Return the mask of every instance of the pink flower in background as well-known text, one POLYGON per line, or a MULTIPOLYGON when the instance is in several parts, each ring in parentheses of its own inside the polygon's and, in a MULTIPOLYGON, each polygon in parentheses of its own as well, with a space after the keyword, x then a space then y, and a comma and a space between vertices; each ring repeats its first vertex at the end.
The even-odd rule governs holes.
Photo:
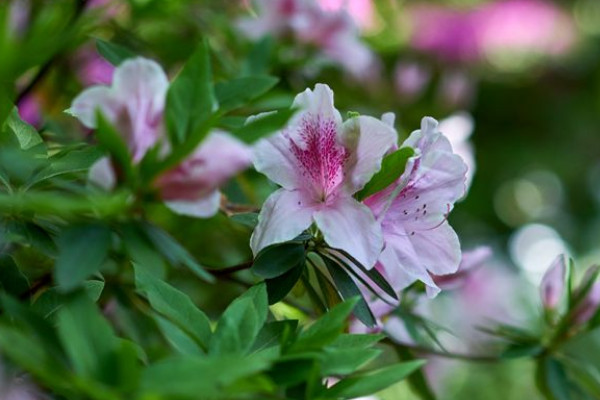
POLYGON ((41 127, 42 123, 42 111, 40 103, 34 95, 30 94, 22 99, 17 105, 18 111, 20 116, 22 120, 33 126, 37 128, 41 127))
POLYGON ((113 76, 115 67, 103 58, 92 48, 84 48, 75 55, 76 72, 79 79, 85 86, 98 85, 110 85, 113 80, 113 76))
POLYGON ((8 13, 9 11, 8 20, 8 31, 14 34, 19 37, 24 35, 28 27, 29 23, 31 9, 31 5, 29 0, 13 0, 9 6, 8 13))
POLYGON ((476 248, 462 253, 462 258, 458 269, 455 273, 447 275, 434 275, 432 276, 435 283, 441 290, 453 290, 462 286, 469 279, 469 275, 475 272, 479 268, 483 266, 492 256, 492 251, 490 247, 486 246, 480 246, 476 248))
POLYGON ((426 65, 413 61, 403 61, 398 62, 394 70, 394 83, 396 91, 400 96, 400 100, 413 100, 421 95, 430 81, 431 79, 431 70, 426 65))
POLYGON ((561 254, 554 261, 543 276, 540 286, 540 297, 545 308, 550 309, 555 309, 558 305, 565 291, 566 275, 566 271, 565 256, 561 254))
MULTIPOLYGON (((87 127, 96 128, 96 109, 101 110, 125 138, 133 157, 134 162, 139 162, 151 147, 159 145, 164 153, 169 151, 169 145, 166 141, 163 125, 163 115, 167 91, 169 84, 166 74, 156 62, 141 58, 136 58, 122 63, 115 71, 111 86, 94 86, 87 89, 74 100, 70 111, 87 127)), ((218 187, 227 181, 233 175, 248 167, 251 163, 251 149, 225 132, 215 132, 210 134, 187 159, 178 166, 158 177, 155 184, 167 206, 177 213, 198 217, 207 217, 215 214, 218 210, 220 199, 218 187)), ((90 170, 90 181, 105 189, 111 189, 117 182, 111 161, 105 158, 98 161, 90 170)))
POLYGON ((221 131, 213 131, 203 141, 193 154, 185 160, 178 166, 162 175, 156 183, 168 207, 181 214, 202 217, 208 217, 214 215, 220 206, 220 193, 217 189, 225 183, 234 175, 247 168, 252 162, 252 152, 245 144, 226 133, 221 131))
POLYGON ((474 24, 476 25, 479 45, 483 52, 489 56, 499 53, 517 53, 524 54, 531 53, 543 55, 558 55, 563 54, 571 48, 575 41, 575 28, 572 19, 563 11, 552 2, 541 0, 505 0, 491 3, 485 6, 475 14, 474 24))
POLYGON ((165 104, 166 94, 169 84, 168 79, 161 66, 154 61, 142 58, 137 58, 124 61, 115 71, 111 86, 93 86, 84 91, 74 99, 70 111, 75 116, 88 128, 96 128, 96 110, 100 110, 108 120, 114 124, 125 137, 135 162, 139 162, 143 157, 149 148, 155 145, 164 136, 162 116, 165 104))
POLYGON ((368 30, 373 28, 375 24, 375 10, 372 0, 318 0, 318 2, 325 11, 337 11, 342 10, 347 12, 362 30, 368 30))
POLYGON ((476 79, 468 71, 460 69, 449 69, 444 71, 443 71, 437 91, 437 96, 440 102, 446 106, 454 108, 463 108, 471 105, 476 94, 476 79))
POLYGON ((458 10, 448 6, 425 4, 418 4, 408 7, 407 11, 413 24, 410 42, 412 47, 446 61, 467 63, 500 57, 506 54, 533 56, 554 56, 566 53, 575 43, 575 30, 573 21, 568 15, 553 3, 542 0, 501 0, 484 4, 470 9, 458 10))
POLYGON ((269 34, 280 37, 290 35, 301 43, 315 46, 328 58, 338 63, 355 77, 364 79, 372 77, 374 71, 377 67, 377 61, 374 55, 368 47, 360 41, 357 27, 345 9, 325 10, 314 0, 276 0, 272 1, 260 0, 257 4, 258 17, 245 17, 238 22, 239 29, 251 38, 256 39, 269 34))
POLYGON ((383 155, 395 143, 396 133, 392 127, 375 118, 364 116, 355 117, 343 122, 340 114, 334 106, 333 93, 327 85, 317 84, 313 92, 308 89, 296 96, 293 106, 301 110, 281 133, 258 142, 255 148, 254 164, 257 169, 282 187, 270 196, 263 206, 259 216, 259 222, 251 238, 251 247, 255 255, 266 246, 293 239, 314 223, 321 230, 328 245, 345 250, 367 267, 374 266, 383 245, 380 227, 368 207, 351 197, 363 187, 380 167, 383 155))
POLYGON ((465 194, 465 176, 467 167, 459 156, 453 153, 450 143, 438 129, 438 122, 432 118, 426 117, 422 120, 421 129, 412 133, 402 146, 415 149, 415 155, 408 160, 405 171, 397 181, 382 191, 366 199, 365 204, 369 206, 382 226, 385 243, 385 247, 379 258, 378 265, 390 281, 396 290, 401 290, 417 280, 424 282, 430 295, 435 295, 440 291, 430 274, 444 275, 456 272, 461 258, 460 244, 456 234, 446 219, 455 202, 465 194))
POLYGON ((411 46, 416 49, 447 61, 456 62, 469 62, 477 60, 480 54, 477 33, 473 20, 472 12, 434 4, 416 4, 406 9, 412 24, 412 29, 410 39, 411 46))

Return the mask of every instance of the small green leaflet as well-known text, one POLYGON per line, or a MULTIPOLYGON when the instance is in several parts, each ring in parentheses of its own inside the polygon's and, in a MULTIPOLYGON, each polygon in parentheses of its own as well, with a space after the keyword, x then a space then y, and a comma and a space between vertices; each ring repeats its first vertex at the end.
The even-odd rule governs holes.
POLYGON ((365 187, 356 194, 356 198, 360 201, 386 188, 400 177, 403 173, 408 159, 414 155, 414 149, 407 147, 403 147, 384 157, 381 168, 371 179, 365 186, 365 187))

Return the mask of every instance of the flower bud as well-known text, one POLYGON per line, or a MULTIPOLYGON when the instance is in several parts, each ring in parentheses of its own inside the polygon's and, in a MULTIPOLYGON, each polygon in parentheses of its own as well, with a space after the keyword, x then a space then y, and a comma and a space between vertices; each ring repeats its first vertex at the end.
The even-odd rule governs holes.
POLYGON ((542 303, 546 309, 552 309, 556 308, 562 297, 565 290, 566 270, 565 257, 561 254, 556 258, 543 276, 540 286, 540 294, 542 303))
MULTIPOLYGON (((596 313, 600 305, 600 281, 594 283, 576 307, 574 314, 574 320, 577 325, 582 325, 588 322, 596 313)), ((580 287, 585 287, 589 283, 589 279, 596 279, 597 271, 593 268, 588 271, 594 271, 591 273, 587 273, 580 287)))

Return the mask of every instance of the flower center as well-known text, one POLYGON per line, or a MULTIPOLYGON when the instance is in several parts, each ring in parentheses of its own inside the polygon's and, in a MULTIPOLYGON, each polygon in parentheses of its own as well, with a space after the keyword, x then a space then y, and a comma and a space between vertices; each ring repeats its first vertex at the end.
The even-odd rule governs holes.
POLYGON ((290 138, 291 150, 298 163, 299 171, 306 180, 306 188, 314 194, 315 200, 325 202, 330 194, 337 188, 344 178, 343 167, 349 156, 347 149, 337 142, 337 125, 335 121, 317 116, 306 115, 301 121, 299 128, 298 143, 290 138))

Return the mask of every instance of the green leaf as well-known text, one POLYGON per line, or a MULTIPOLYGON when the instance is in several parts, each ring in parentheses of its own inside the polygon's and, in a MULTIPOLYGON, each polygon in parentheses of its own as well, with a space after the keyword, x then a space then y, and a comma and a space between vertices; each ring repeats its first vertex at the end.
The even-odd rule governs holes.
POLYGON ((48 353, 43 345, 34 337, 19 330, 15 327, 1 322, 0 327, 0 351, 4 355, 39 379, 47 385, 68 398, 72 398, 72 394, 71 390, 72 386, 70 375, 64 366, 54 360, 48 353))
POLYGON ((323 260, 327 268, 333 279, 335 284, 343 299, 348 299, 357 296, 360 298, 352 313, 362 322, 367 326, 372 327, 376 325, 376 321, 368 305, 364 299, 360 290, 350 276, 344 270, 342 266, 326 256, 323 260))
POLYGON ((224 113, 244 105, 267 92, 280 81, 276 77, 261 75, 256 76, 247 76, 235 79, 225 82, 220 82, 215 85, 215 92, 219 105, 220 111, 224 113))
POLYGON ((165 117, 172 144, 181 143, 193 132, 197 130, 199 126, 207 121, 209 116, 214 112, 217 106, 211 80, 211 73, 208 43, 204 40, 186 63, 183 69, 171 84, 167 93, 165 117))
POLYGON ((249 213, 242 213, 233 215, 229 218, 234 221, 241 224, 253 229, 255 228, 258 223, 258 213, 251 212, 249 213))
POLYGON ((255 259, 251 269, 253 273, 265 279, 270 279, 280 276, 295 267, 304 263, 305 253, 305 247, 303 243, 285 242, 286 243, 275 244, 267 247, 260 251, 255 259))
POLYGON ((33 176, 28 183, 28 187, 30 187, 45 180, 68 174, 83 172, 87 172, 92 165, 102 156, 102 152, 98 147, 88 146, 84 148, 70 151, 56 155, 48 159, 51 164, 33 176))
POLYGON ((365 187, 356 194, 356 198, 360 201, 386 188, 400 177, 403 173, 408 159, 414 155, 414 150, 408 147, 404 147, 384 157, 381 168, 371 179, 365 186, 365 187))
POLYGON ((335 341, 330 344, 330 347, 345 348, 365 348, 370 347, 386 337, 385 335, 381 334, 341 334, 335 341))
POLYGON ((202 349, 207 350, 211 334, 210 321, 206 315, 196 307, 188 296, 165 282, 155 277, 149 273, 142 267, 138 265, 134 265, 136 284, 138 290, 145 295, 154 310, 167 318, 175 324, 194 340, 202 349))
POLYGON ((322 368, 321 373, 326 376, 331 375, 345 375, 353 373, 381 354, 382 350, 378 349, 361 348, 345 349, 326 348, 321 361, 322 368))
POLYGON ((63 346, 71 361, 74 370, 81 376, 93 378, 105 383, 116 383, 117 361, 114 357, 114 352, 118 344, 111 327, 101 314, 96 305, 86 295, 79 293, 68 300, 57 313, 57 329, 63 346))
MULTIPOLYGON (((345 259, 349 261, 359 269, 363 274, 367 276, 372 283, 374 283, 388 295, 398 301, 398 297, 394 289, 381 274, 376 268, 368 269, 352 256, 352 255, 345 251, 340 249, 333 249, 337 252, 341 253, 345 259)), ((358 279, 371 291, 379 296, 377 292, 371 288, 369 284, 348 265, 348 271, 354 275, 358 279)), ((337 255, 330 253, 326 253, 325 256, 331 256, 338 262, 346 265, 346 261, 337 255)))
POLYGON ((202 348, 187 334, 175 324, 159 315, 155 315, 154 318, 158 325, 160 330, 165 338, 173 348, 182 355, 189 355, 200 356, 205 354, 202 348))
POLYGON ((161 361, 146 368, 142 377, 142 393, 147 395, 140 398, 156 398, 154 396, 164 396, 170 398, 187 398, 191 399, 204 398, 227 398, 225 390, 227 386, 241 379, 252 376, 265 370, 269 367, 273 356, 264 354, 257 354, 246 357, 241 357, 234 355, 225 355, 217 357, 196 357, 184 356, 161 361))
POLYGON ((113 65, 118 66, 127 59, 137 57, 134 53, 128 49, 120 45, 108 42, 98 38, 96 38, 96 47, 99 54, 113 65))
POLYGON ((271 112, 257 115, 257 116, 249 118, 246 124, 238 129, 233 130, 233 134, 241 140, 247 143, 252 143, 266 135, 282 129, 297 110, 293 109, 282 109, 280 110, 271 112))
POLYGON ((273 52, 274 42, 273 38, 269 36, 266 36, 257 42, 250 51, 244 66, 244 71, 249 75, 263 74, 268 72, 271 56, 273 52))
POLYGON ((269 322, 265 324, 258 334, 252 347, 251 352, 257 352, 264 349, 281 344, 285 344, 286 340, 290 339, 296 332, 298 324, 298 320, 287 320, 269 322))
POLYGON ((90 224, 86 225, 79 225, 73 226, 62 231, 57 240, 57 244, 59 253, 54 272, 54 276, 56 281, 62 290, 68 291, 77 287, 87 278, 98 270, 105 260, 111 245, 111 232, 106 226, 97 224, 90 224))
POLYGON ((98 109, 96 113, 97 127, 95 136, 98 141, 100 146, 110 153, 113 159, 124 174, 127 181, 133 180, 134 173, 132 165, 131 155, 127 145, 123 138, 113 126, 103 115, 98 109))
POLYGON ((30 150, 37 146, 43 145, 43 141, 36 129, 21 119, 16 106, 11 112, 6 122, 6 126, 12 131, 18 140, 21 150, 30 150))
POLYGON ((11 295, 17 297, 27 292, 29 288, 29 281, 20 270, 12 258, 12 257, 6 254, 2 254, 0 257, 0 288, 2 289, 11 295))
MULTIPOLYGON (((67 299, 67 296, 63 293, 57 287, 53 287, 44 291, 35 301, 32 306, 32 310, 43 316, 44 318, 48 318, 60 309, 60 308, 67 299)), ((99 299, 104 288, 104 282, 96 280, 90 280, 83 283, 84 288, 89 297, 96 303, 99 299)))
POLYGON ((570 400, 570 385, 563 366, 558 360, 550 357, 545 357, 538 360, 536 374, 536 382, 539 388, 549 400, 570 400))
POLYGON ((267 288, 268 300, 269 305, 274 304, 280 301, 291 291, 302 275, 305 265, 302 263, 297 265, 290 270, 275 278, 265 280, 267 288))
POLYGON ((393 384, 402 380, 416 370, 424 365, 426 361, 416 360, 386 367, 373 371, 356 375, 342 380, 324 392, 328 398, 352 398, 370 395, 386 388, 393 384))
POLYGON ((164 278, 166 270, 166 266, 161 255, 150 242, 146 236, 141 230, 138 224, 124 224, 120 226, 121 231, 120 236, 130 257, 134 263, 144 268, 145 272, 151 272, 155 277, 164 278))
POLYGON ((213 336, 211 338, 209 348, 209 354, 215 355, 234 354, 244 355, 252 348, 255 339, 266 321, 268 310, 268 305, 266 289, 266 285, 262 283, 252 287, 229 305, 219 320, 213 336))
POLYGON ((186 249, 167 233, 161 229, 153 225, 147 224, 143 224, 142 226, 151 242, 153 243, 155 248, 157 249, 174 265, 182 264, 189 268, 195 275, 207 282, 215 282, 215 278, 200 265, 186 249))
POLYGON ((334 341, 342 332, 349 316, 359 300, 358 298, 353 298, 337 305, 321 317, 305 331, 301 333, 297 341, 292 346, 291 351, 304 351, 314 349, 318 349, 334 341))

